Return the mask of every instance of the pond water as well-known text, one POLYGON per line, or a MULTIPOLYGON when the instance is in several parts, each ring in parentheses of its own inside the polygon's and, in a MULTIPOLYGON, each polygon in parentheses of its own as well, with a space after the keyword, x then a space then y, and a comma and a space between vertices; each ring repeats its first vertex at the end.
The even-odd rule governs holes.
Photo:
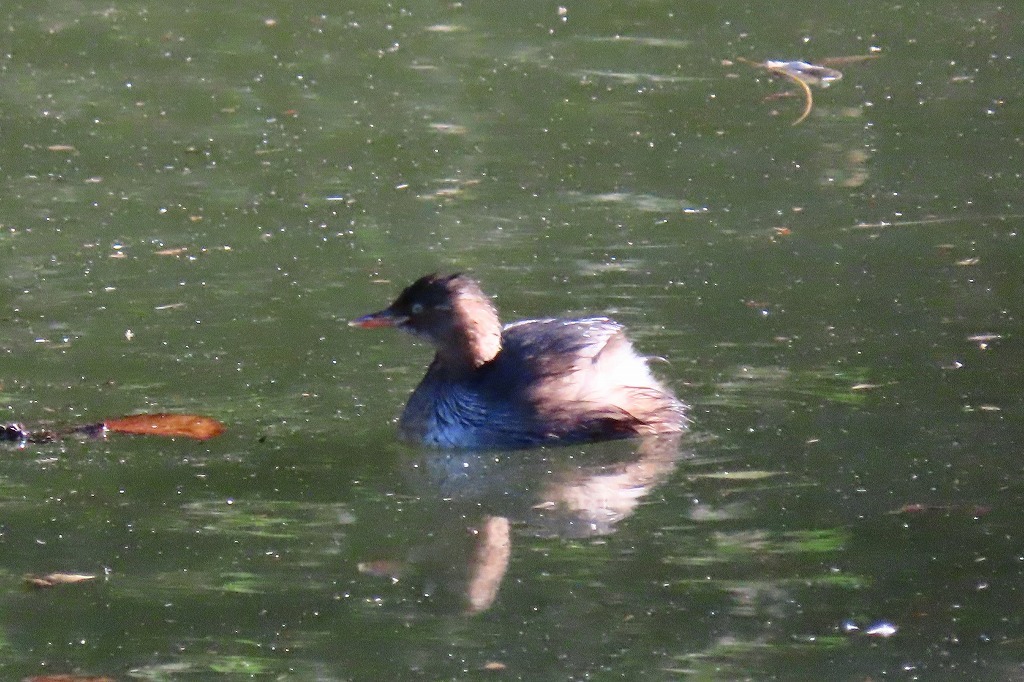
POLYGON ((0 471, 0 678, 69 674, 117 679, 1012 679, 1024 671, 1022 502, 1024 230, 1024 8, 1003 2, 636 3, 348 3, 334 7, 303 1, 239 3, 57 2, 5 6, 0 59, 0 287, 3 421, 39 426, 81 424, 136 412, 190 412, 218 417, 229 430, 210 442, 126 436, 4 448, 0 471), (679 441, 627 442, 517 452, 439 453, 399 444, 394 420, 430 358, 430 350, 396 334, 349 329, 346 320, 384 306, 404 285, 428 271, 473 271, 508 320, 568 313, 610 314, 625 324, 660 376, 691 405, 692 431, 679 441), (29 590, 23 576, 58 572, 97 576, 84 583, 29 590), (823 87, 800 74, 825 74, 840 72, 823 87))

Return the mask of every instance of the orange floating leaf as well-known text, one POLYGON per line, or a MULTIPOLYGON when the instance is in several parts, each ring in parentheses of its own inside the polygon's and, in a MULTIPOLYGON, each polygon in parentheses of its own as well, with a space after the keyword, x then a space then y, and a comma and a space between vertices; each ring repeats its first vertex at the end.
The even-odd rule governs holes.
POLYGON ((212 418, 199 415, 160 413, 158 414, 140 414, 105 420, 104 425, 108 431, 119 433, 143 435, 153 435, 169 437, 185 437, 200 440, 206 440, 220 435, 226 430, 222 423, 212 418))

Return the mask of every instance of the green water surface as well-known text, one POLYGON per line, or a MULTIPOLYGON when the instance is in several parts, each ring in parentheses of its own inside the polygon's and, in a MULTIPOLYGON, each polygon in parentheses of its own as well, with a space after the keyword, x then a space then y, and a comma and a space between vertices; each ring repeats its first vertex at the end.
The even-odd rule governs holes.
POLYGON ((1024 230, 1024 8, 1010 2, 593 2, 544 3, 84 2, 7 3, 0 11, 0 391, 5 421, 55 427, 136 412, 189 411, 223 420, 227 434, 207 442, 125 436, 0 449, 0 679, 63 674, 146 680, 1013 679, 1024 664, 1022 501, 1024 230), (527 452, 433 453, 398 443, 394 419, 430 358, 429 349, 393 334, 347 328, 346 320, 384 306, 406 283, 429 271, 473 271, 509 319, 586 312, 620 319, 669 385, 692 406, 693 431, 679 443, 620 443, 527 452), (842 79, 807 96, 797 82, 758 64, 802 60, 840 70, 842 79), (30 591, 22 576, 55 572, 96 575, 86 583, 30 591))

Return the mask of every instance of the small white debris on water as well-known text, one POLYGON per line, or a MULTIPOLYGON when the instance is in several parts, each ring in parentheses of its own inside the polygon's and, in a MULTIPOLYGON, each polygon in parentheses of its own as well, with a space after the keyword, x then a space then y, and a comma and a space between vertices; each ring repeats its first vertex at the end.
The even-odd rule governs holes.
POLYGON ((866 629, 863 633, 869 636, 882 637, 889 637, 897 633, 896 625, 883 621, 874 624, 866 629))

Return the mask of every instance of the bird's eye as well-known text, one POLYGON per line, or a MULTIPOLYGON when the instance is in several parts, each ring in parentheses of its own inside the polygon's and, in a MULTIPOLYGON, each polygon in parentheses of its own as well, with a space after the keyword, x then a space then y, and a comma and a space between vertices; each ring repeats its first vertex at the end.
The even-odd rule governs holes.
POLYGON ((413 315, 417 315, 423 312, 424 306, 420 303, 414 303, 411 307, 411 312, 413 315))

